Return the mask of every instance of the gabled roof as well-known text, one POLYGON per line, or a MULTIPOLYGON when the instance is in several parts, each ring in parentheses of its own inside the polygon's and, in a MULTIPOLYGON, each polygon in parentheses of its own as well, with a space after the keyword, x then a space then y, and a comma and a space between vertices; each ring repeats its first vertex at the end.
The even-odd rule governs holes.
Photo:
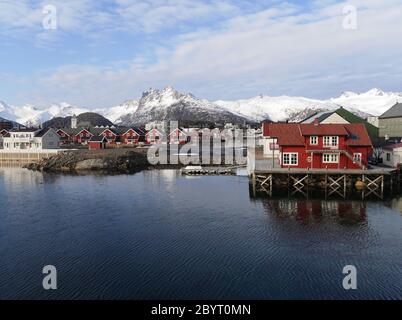
POLYGON ((29 133, 33 133, 38 131, 41 129, 33 128, 24 128, 20 129, 18 128, 14 128, 9 131, 10 132, 16 132, 29 133))
POLYGON ((301 123, 314 123, 315 119, 318 119, 319 123, 320 123, 326 119, 330 116, 336 112, 334 111, 322 111, 324 112, 319 112, 315 113, 302 121, 301 123))
POLYGON ((397 103, 378 118, 387 118, 402 117, 402 103, 397 103))
POLYGON ((178 129, 179 131, 180 132, 185 135, 186 135, 188 134, 184 132, 182 128, 174 128, 169 134, 169 136, 176 132, 178 129))
POLYGON ((304 146, 305 142, 300 130, 300 124, 272 123, 264 123, 264 130, 263 135, 269 137, 267 136, 273 137, 278 139, 278 144, 286 146, 304 146))
POLYGON ((322 124, 318 125, 310 124, 291 124, 280 123, 276 124, 264 124, 264 131, 263 135, 266 137, 273 137, 278 139, 278 144, 282 146, 305 146, 305 136, 323 136, 327 135, 332 136, 346 136, 346 144, 352 146, 373 146, 364 124, 322 124))
POLYGON ((399 143, 395 144, 389 145, 382 147, 385 149, 391 150, 395 149, 399 149, 400 147, 402 150, 402 143, 399 143))
POLYGON ((132 130, 138 134, 139 135, 141 135, 143 133, 139 128, 133 127, 119 127, 115 129, 115 132, 120 135, 122 135, 126 133, 130 130, 132 130))
POLYGON ((36 135, 35 133, 35 137, 43 137, 48 131, 52 130, 51 128, 47 128, 45 129, 41 129, 36 135))
POLYGON ((106 142, 107 140, 103 135, 99 135, 95 136, 95 135, 91 137, 89 141, 90 142, 106 142))
POLYGON ((154 131, 158 132, 161 136, 164 136, 164 134, 155 128, 154 128, 150 130, 145 134, 148 135, 152 132, 154 131))

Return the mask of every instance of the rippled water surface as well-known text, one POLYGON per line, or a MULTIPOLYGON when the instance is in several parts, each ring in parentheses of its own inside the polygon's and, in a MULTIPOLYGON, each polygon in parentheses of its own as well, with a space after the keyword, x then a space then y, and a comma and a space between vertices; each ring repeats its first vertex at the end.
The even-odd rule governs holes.
POLYGON ((353 202, 343 201, 250 199, 248 179, 244 177, 181 177, 176 171, 149 171, 134 175, 104 176, 78 176, 44 175, 20 169, 0 169, 0 298, 65 299, 89 298, 116 299, 227 298, 253 299, 322 298, 336 299, 361 298, 402 299, 402 200, 379 202, 353 202), (42 289, 42 266, 52 264, 58 269, 58 289, 50 292, 42 289), (342 288, 342 270, 345 265, 356 265, 358 272, 358 290, 347 291, 342 288))

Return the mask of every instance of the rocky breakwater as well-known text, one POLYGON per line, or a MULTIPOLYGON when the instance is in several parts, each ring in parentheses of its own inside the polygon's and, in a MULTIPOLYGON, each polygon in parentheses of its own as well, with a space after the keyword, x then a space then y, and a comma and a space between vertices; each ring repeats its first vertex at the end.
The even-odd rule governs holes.
POLYGON ((145 152, 137 151, 129 151, 122 149, 112 149, 110 150, 100 150, 96 151, 82 150, 66 151, 46 159, 43 159, 39 162, 26 165, 25 168, 36 171, 51 172, 67 172, 90 171, 124 172, 134 172, 143 170, 148 168, 149 164, 147 160, 147 156, 145 152))

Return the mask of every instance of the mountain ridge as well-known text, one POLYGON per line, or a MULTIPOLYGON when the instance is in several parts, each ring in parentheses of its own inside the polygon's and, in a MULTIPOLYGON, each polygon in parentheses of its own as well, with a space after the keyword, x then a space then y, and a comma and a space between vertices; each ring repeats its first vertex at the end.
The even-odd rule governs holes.
POLYGON ((190 93, 182 93, 169 86, 161 90, 151 88, 143 93, 139 99, 127 100, 120 104, 109 108, 103 108, 93 109, 75 106, 65 102, 52 104, 43 108, 30 104, 19 106, 13 106, 0 101, 0 117, 26 125, 39 125, 53 118, 59 117, 63 118, 88 112, 95 112, 105 117, 113 123, 120 125, 135 125, 144 124, 148 122, 164 120, 175 120, 182 121, 195 120, 209 122, 258 122, 268 119, 275 121, 300 121, 315 112, 333 110, 342 106, 355 114, 364 118, 370 115, 380 115, 397 102, 402 102, 402 93, 394 92, 385 92, 377 87, 362 93, 350 91, 343 92, 339 97, 322 100, 302 97, 261 95, 251 98, 231 101, 219 100, 212 102, 206 99, 197 98, 190 93))

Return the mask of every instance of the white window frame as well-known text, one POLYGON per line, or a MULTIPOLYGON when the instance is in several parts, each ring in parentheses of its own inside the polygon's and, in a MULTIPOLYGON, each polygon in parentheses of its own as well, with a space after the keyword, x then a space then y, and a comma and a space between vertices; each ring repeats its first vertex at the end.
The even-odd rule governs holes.
POLYGON ((297 166, 298 164, 298 153, 294 152, 287 152, 282 154, 282 163, 283 165, 292 166, 297 166), (290 156, 286 164, 285 160, 285 156, 290 156), (291 158, 296 155, 295 162, 291 161, 293 160, 295 160, 291 158))
POLYGON ((323 163, 328 164, 338 164, 339 162, 340 157, 338 153, 324 153, 322 159, 323 163))
POLYGON ((339 145, 339 137, 337 136, 324 136, 323 139, 323 146, 326 147, 338 147, 339 145))
POLYGON ((318 145, 318 136, 310 136, 310 145, 318 145))
POLYGON ((362 161, 362 153, 353 153, 353 162, 356 163, 356 162, 361 163, 362 161))

